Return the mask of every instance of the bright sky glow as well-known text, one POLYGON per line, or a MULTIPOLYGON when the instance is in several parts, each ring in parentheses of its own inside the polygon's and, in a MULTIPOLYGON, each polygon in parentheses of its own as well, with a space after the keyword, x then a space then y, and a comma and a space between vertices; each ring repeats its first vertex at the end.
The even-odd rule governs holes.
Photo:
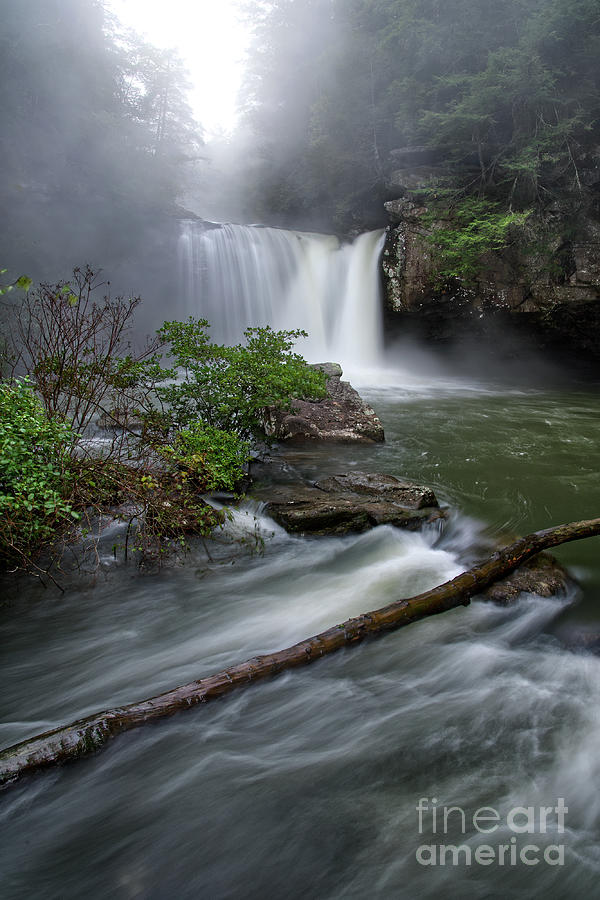
POLYGON ((124 25, 131 27, 157 47, 176 49, 186 65, 193 85, 189 98, 195 116, 205 130, 206 137, 233 129, 236 119, 236 101, 242 75, 244 54, 249 38, 248 30, 243 22, 237 0, 108 0, 107 5, 124 25))

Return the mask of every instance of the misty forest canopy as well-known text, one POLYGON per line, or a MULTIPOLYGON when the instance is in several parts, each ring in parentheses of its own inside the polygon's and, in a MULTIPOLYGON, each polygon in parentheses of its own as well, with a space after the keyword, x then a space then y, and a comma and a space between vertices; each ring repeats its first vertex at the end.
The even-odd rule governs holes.
POLYGON ((579 191, 582 170, 591 165, 600 137, 600 18, 597 0, 273 0, 250 0, 248 7, 257 24, 246 89, 248 112, 256 133, 262 135, 254 188, 265 215, 276 211, 288 219, 317 208, 335 227, 349 227, 353 217, 377 216, 386 193, 386 178, 393 163, 390 150, 426 147, 429 161, 442 167, 438 188, 447 184, 517 209, 546 203, 562 193, 579 191))
POLYGON ((4 222, 1 262, 44 278, 61 266, 68 247, 68 265, 89 261, 90 247, 97 246, 97 259, 102 265, 131 253, 149 216, 173 206, 193 173, 203 143, 186 100, 186 74, 176 54, 150 46, 132 32, 122 28, 96 0, 4 0, 0 44, 0 99, 2 118, 0 141, 0 193, 4 222))
MULTIPOLYGON (((37 279, 60 278, 74 266, 90 263, 110 274, 114 264, 139 259, 152 224, 180 215, 179 202, 204 215, 219 217, 218 209, 235 209, 235 219, 343 232, 384 224, 383 201, 395 195, 389 177, 400 159, 426 162, 429 193, 488 201, 501 211, 542 207, 560 197, 576 198, 599 145, 600 17, 596 0, 244 0, 243 7, 254 36, 248 53, 239 128, 230 139, 206 148, 186 100, 186 73, 175 53, 155 48, 119 24, 100 0, 4 0, 0 46, 2 125, 0 139, 0 198, 5 219, 1 263, 16 277, 23 271, 37 279)), ((140 263, 127 285, 143 291, 140 263)))

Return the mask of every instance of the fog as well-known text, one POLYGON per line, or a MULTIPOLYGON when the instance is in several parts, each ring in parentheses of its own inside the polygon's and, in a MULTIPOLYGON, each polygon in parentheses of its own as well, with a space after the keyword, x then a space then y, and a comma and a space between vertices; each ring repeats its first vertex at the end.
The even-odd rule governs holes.
POLYGON ((73 267, 88 263, 111 281, 119 280, 123 292, 138 291, 157 278, 153 269, 157 248, 167 247, 177 226, 179 196, 197 177, 202 164, 202 133, 186 102, 186 75, 176 55, 150 46, 123 28, 92 0, 4 0, 1 66, 2 118, 0 143, 1 187, 3 216, 2 263, 8 269, 7 278, 24 270, 37 281, 66 278, 73 267))
POLYGON ((384 201, 431 191, 455 204, 470 192, 501 209, 530 209, 582 190, 592 176, 599 129, 589 99, 599 87, 594 43, 599 27, 593 4, 584 3, 575 18, 567 0, 500 0, 492 6, 472 0, 369 1, 365 0, 244 0, 222 8, 217 0, 183 4, 172 17, 157 15, 167 4, 108 3, 101 0, 2 0, 0 199, 3 211, 0 265, 8 269, 3 284, 26 272, 36 281, 66 278, 73 267, 88 264, 102 271, 113 293, 144 295, 150 325, 177 308, 178 283, 177 244, 182 220, 196 217, 217 222, 256 223, 349 237, 387 225, 384 201), (235 120, 228 98, 220 132, 214 102, 236 79, 240 84, 235 120), (114 9, 141 9, 133 30, 115 16, 114 9), (232 17, 231 31, 210 32, 218 9, 232 17), (143 34, 158 33, 160 20, 171 24, 156 47, 143 34), (208 131, 197 119, 201 108, 208 110, 208 131), (178 51, 182 50, 195 73, 192 78, 178 51), (208 55, 206 34, 217 34, 208 55))
MULTIPOLYGON (((331 217, 314 202, 309 212, 301 196, 304 178, 298 153, 303 152, 315 85, 302 75, 306 47, 323 55, 332 39, 331 23, 323 20, 321 4, 297 4, 291 44, 280 40, 282 26, 260 3, 248 4, 239 27, 256 30, 241 97, 236 130, 218 134, 213 121, 208 142, 190 104, 200 109, 202 92, 209 99, 219 81, 228 79, 224 66, 203 83, 192 84, 177 51, 151 45, 142 35, 149 29, 142 15, 138 33, 119 21, 109 5, 93 0, 3 0, 1 71, 2 121, 0 127, 0 196, 3 212, 1 263, 6 284, 25 272, 36 282, 66 279, 74 267, 88 264, 101 272, 111 294, 143 295, 147 308, 139 327, 154 327, 171 307, 178 288, 177 245, 181 220, 192 214, 211 221, 262 222, 332 231, 331 217), (280 41, 272 64, 284 57, 289 64, 286 77, 266 86, 261 68, 269 49, 266 28, 280 41)), ((203 13, 190 9, 189 29, 202 30, 203 13)), ((204 5, 207 24, 218 3, 204 5)), ((232 50, 223 45, 224 59, 229 60, 232 50)))
MULTIPOLYGON (((257 222, 332 231, 328 199, 321 209, 307 180, 303 155, 315 118, 316 80, 331 81, 337 58, 327 53, 334 45, 335 26, 324 2, 294 4, 294 21, 286 23, 263 3, 246 4, 244 27, 255 32, 246 65, 236 130, 217 132, 212 114, 210 141, 203 141, 203 124, 196 121, 189 102, 200 109, 202 92, 210 98, 227 74, 228 54, 204 84, 192 84, 177 52, 151 46, 145 39, 121 24, 105 4, 91 0, 3 0, 0 162, 3 217, 2 263, 12 273, 25 270, 36 279, 63 278, 74 265, 101 267, 110 276, 131 264, 141 283, 155 280, 144 276, 144 265, 155 256, 154 242, 157 225, 167 245, 182 206, 204 218, 221 221, 257 222)), ((195 12, 189 28, 202 32, 202 12, 195 12)), ((205 4, 207 22, 218 4, 205 4)), ((147 30, 142 16, 138 31, 147 30)))

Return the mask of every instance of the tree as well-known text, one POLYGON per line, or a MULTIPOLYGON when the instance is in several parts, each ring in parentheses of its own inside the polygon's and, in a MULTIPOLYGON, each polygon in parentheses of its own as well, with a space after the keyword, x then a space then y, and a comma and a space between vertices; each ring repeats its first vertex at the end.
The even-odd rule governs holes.
POLYGON ((3 132, 0 138, 0 195, 5 221, 3 251, 14 266, 29 270, 35 278, 52 277, 82 258, 108 266, 138 252, 147 236, 149 223, 160 213, 172 208, 187 185, 192 161, 197 157, 202 138, 186 101, 187 79, 178 58, 153 48, 131 33, 123 31, 98 0, 5 0, 0 48, 0 96, 3 132))
POLYGON ((288 0, 275 0, 271 4, 254 3, 261 8, 249 87, 249 112, 262 131, 265 160, 260 182, 267 206, 286 215, 316 204, 333 224, 352 223, 352 211, 368 211, 371 200, 380 205, 391 164, 388 151, 400 147, 426 147, 447 173, 451 186, 462 194, 485 196, 507 208, 524 209, 533 203, 541 206, 559 194, 576 196, 583 190, 581 172, 593 166, 599 135, 599 79, 600 21, 595 0, 332 0, 301 5, 305 19, 299 19, 299 5, 288 0))

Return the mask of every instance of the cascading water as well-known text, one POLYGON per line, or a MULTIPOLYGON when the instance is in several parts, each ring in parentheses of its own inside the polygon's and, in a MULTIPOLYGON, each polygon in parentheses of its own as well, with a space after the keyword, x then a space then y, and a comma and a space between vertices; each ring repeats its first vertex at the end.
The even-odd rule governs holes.
POLYGON ((373 366, 380 358, 382 339, 380 285, 378 265, 383 239, 382 231, 365 233, 346 245, 334 236, 287 231, 274 228, 228 224, 212 228, 196 222, 184 222, 179 247, 182 290, 187 314, 208 319, 214 339, 227 343, 238 342, 246 327, 270 325, 277 329, 305 329, 310 337, 299 349, 311 361, 335 360, 354 368, 373 366))
MULTIPOLYGON (((582 584, 559 598, 522 597, 509 607, 476 601, 239 693, 121 737, 99 754, 22 782, 3 794, 0 809, 1 899, 50 898, 225 900, 264 897, 388 900, 594 898, 600 873, 600 754, 600 658, 573 646, 571 634, 597 635, 600 582, 597 538, 557 549, 582 584), (423 864, 444 845, 463 847, 457 862, 423 864), (560 797, 568 808, 564 832, 552 811, 542 829, 540 809, 556 808, 560 797), (473 824, 477 812, 498 817, 498 827, 479 817, 482 831, 473 824), (533 809, 532 833, 522 827, 528 807, 533 809), (447 830, 441 810, 454 808, 447 830), (517 808, 516 829, 509 827, 509 814, 517 808), (431 809, 440 809, 435 829, 431 809)), ((145 698, 260 654, 280 649, 353 616, 441 583, 473 563, 473 548, 486 543, 486 532, 510 533, 598 515, 600 492, 595 453, 599 440, 600 400, 596 394, 513 389, 432 377, 364 392, 386 424, 385 444, 295 448, 286 465, 308 482, 352 467, 398 474, 430 484, 455 509, 443 529, 414 533, 383 526, 359 535, 310 538, 287 535, 265 516, 236 512, 228 526, 259 552, 247 558, 224 542, 211 547, 211 560, 193 548, 187 565, 141 576, 114 560, 115 533, 107 530, 99 549, 103 567, 92 590, 72 583, 60 598, 39 583, 21 597, 0 603, 0 748, 102 709, 145 698)))
MULTIPOLYGON (((2 898, 191 898, 318 897, 324 900, 457 897, 462 900, 594 897, 600 873, 600 799, 594 787, 600 779, 600 659, 586 650, 597 645, 600 572, 597 547, 590 540, 559 549, 559 555, 578 575, 581 586, 553 599, 522 595, 511 607, 475 602, 256 686, 223 701, 121 737, 103 753, 13 786, 0 807, 2 898), (555 814, 560 800, 567 807, 566 829, 555 814)), ((187 565, 144 576, 118 565, 113 551, 119 533, 106 529, 98 549, 103 568, 93 591, 73 583, 61 598, 51 599, 41 582, 24 597, 0 604, 1 747, 107 707, 136 701, 249 658, 285 647, 338 622, 443 582, 473 563, 474 546, 486 547, 488 531, 506 534, 597 515, 600 499, 596 460, 600 415, 598 394, 507 387, 419 371, 366 388, 387 430, 385 444, 294 448, 285 465, 307 482, 356 466, 430 483, 454 511, 443 528, 414 533, 383 526, 359 535, 308 538, 289 535, 249 505, 226 522, 232 537, 260 553, 231 555, 225 531, 209 557, 193 547, 187 565)), ((212 320, 218 339, 236 340, 247 323, 306 328, 311 334, 310 356, 368 365, 376 360, 380 341, 376 269, 380 234, 365 235, 346 247, 330 237, 237 226, 204 231, 190 224, 182 235, 182 266, 189 312, 212 320)))

